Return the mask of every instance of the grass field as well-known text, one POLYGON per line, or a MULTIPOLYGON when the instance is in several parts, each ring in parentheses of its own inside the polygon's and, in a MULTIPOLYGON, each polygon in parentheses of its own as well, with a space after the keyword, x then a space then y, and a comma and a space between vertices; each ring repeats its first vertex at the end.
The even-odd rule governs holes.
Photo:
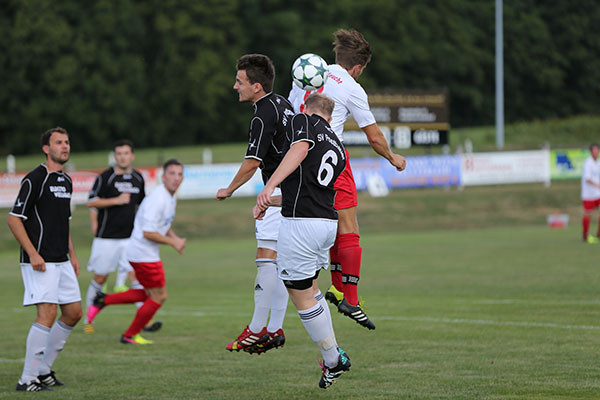
MULTIPOLYGON (((320 371, 316 360, 319 354, 290 304, 284 327, 287 339, 286 347, 260 356, 225 352, 224 346, 249 322, 252 310, 255 244, 248 210, 253 199, 232 199, 220 204, 211 200, 180 202, 175 227, 190 238, 185 255, 179 256, 171 249, 162 249, 170 297, 157 316, 165 324, 161 332, 145 334, 157 342, 151 346, 137 347, 121 345, 117 340, 133 318, 134 306, 111 306, 98 315, 95 335, 84 335, 79 324, 53 367, 68 386, 42 396, 49 399, 307 399, 600 399, 600 370, 597 353, 600 345, 598 247, 580 243, 578 182, 555 182, 550 189, 535 184, 445 191, 441 189, 395 191, 388 198, 372 199, 361 193, 359 211, 364 252, 360 293, 367 302, 367 312, 378 328, 370 332, 338 313, 333 315, 338 341, 352 358, 353 368, 326 392, 317 387, 320 371), (547 229, 544 217, 547 212, 567 212, 572 218, 569 229, 547 229)), ((14 242, 3 232, 0 249, 0 302, 4 305, 0 317, 0 398, 24 398, 13 390, 21 371, 25 339, 35 311, 21 306, 22 286, 14 242)), ((90 240, 85 209, 78 207, 72 221, 74 239, 81 264, 87 263, 90 240)), ((84 291, 91 276, 86 270, 79 277, 84 291)), ((322 291, 329 285, 327 273, 319 279, 322 291)))

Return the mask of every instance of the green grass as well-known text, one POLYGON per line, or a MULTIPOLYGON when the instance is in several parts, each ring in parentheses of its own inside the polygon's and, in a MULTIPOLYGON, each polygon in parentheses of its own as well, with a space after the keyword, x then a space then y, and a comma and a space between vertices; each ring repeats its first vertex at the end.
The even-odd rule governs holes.
MULTIPOLYGON (((576 116, 568 118, 516 123, 505 125, 505 150, 539 149, 547 142, 555 149, 576 148, 587 148, 591 142, 597 141, 597 134, 600 130, 600 115, 576 116)), ((241 162, 248 143, 231 143, 227 144, 158 148, 144 148, 136 149, 136 160, 135 165, 139 167, 160 165, 169 158, 176 157, 185 164, 200 164, 204 162, 203 154, 205 149, 212 149, 212 163, 241 162)), ((452 128, 450 135, 451 152, 455 152, 458 146, 464 147, 466 139, 472 141, 474 152, 496 151, 495 126, 466 128, 452 128)), ((108 162, 109 143, 107 148, 101 151, 84 153, 72 152, 70 169, 105 169, 108 162)), ((17 171, 29 171, 43 161, 43 155, 39 153, 17 157, 16 166, 17 171)), ((397 150, 400 154, 408 155, 441 154, 441 147, 414 147, 410 149, 397 150)), ((350 157, 376 156, 375 152, 368 147, 349 147, 350 157)), ((0 149, 0 172, 6 172, 5 154, 0 149)))
MULTIPOLYGON (((341 399, 596 399, 600 397, 597 351, 600 345, 598 247, 580 241, 578 185, 574 181, 555 182, 549 189, 537 184, 443 190, 439 189, 394 191, 388 198, 372 199, 361 192, 359 211, 364 252, 360 293, 367 301, 367 312, 378 328, 370 332, 337 313, 333 315, 338 341, 352 358, 353 368, 326 392, 318 388, 319 370, 316 360, 318 353, 290 303, 284 327, 287 339, 286 348, 258 356, 226 352, 223 347, 249 322, 253 306, 252 293, 255 271, 253 229, 249 212, 252 199, 180 201, 175 228, 189 237, 185 255, 179 256, 173 249, 163 248, 169 298, 157 317, 166 324, 160 332, 145 335, 157 342, 150 347, 121 346, 117 340, 133 318, 134 306, 110 306, 98 316, 95 335, 84 335, 79 324, 53 367, 68 386, 43 396, 49 399, 192 399, 297 399, 316 398, 341 399), (544 225, 547 212, 568 212, 573 220, 567 229, 550 229, 544 225)), ((0 285, 0 300, 4 307, 0 315, 0 398, 23 398, 13 390, 21 371, 26 336, 36 311, 21 306, 22 286, 15 247, 9 235, 0 237, 0 265, 3 275, 0 285)), ((91 241, 85 209, 77 207, 72 220, 74 239, 80 260, 85 266, 91 241)), ((83 293, 92 275, 84 270, 79 277, 83 293)), ((322 291, 329 285, 327 274, 322 274, 320 284, 322 291)))

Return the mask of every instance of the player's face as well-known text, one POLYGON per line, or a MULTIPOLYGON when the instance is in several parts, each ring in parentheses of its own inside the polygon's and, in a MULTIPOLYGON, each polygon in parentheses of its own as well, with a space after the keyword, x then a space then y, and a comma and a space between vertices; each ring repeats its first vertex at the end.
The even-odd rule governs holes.
POLYGON ((600 152, 600 148, 596 146, 593 146, 591 149, 591 154, 595 161, 598 157, 600 152))
POLYGON ((171 194, 174 194, 183 181, 183 167, 179 165, 170 165, 167 169, 163 174, 162 179, 163 183, 167 189, 171 194))
POLYGON ((58 132, 54 132, 50 137, 49 141, 49 145, 44 145, 43 148, 44 153, 47 154, 49 160, 55 163, 64 164, 68 161, 70 152, 70 145, 69 136, 65 134, 58 132))
POLYGON ((131 147, 127 145, 117 146, 114 150, 114 155, 117 166, 121 169, 126 169, 130 168, 135 157, 134 153, 132 151, 131 147))
POLYGON ((233 88, 238 92, 239 96, 239 102, 255 101, 255 97, 260 90, 260 85, 257 83, 254 84, 250 83, 245 70, 238 70, 236 75, 236 79, 233 88))

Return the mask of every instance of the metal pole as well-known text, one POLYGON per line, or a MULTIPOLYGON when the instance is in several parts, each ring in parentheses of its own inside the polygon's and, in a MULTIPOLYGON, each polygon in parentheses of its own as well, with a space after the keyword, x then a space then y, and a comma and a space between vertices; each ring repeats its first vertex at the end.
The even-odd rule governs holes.
POLYGON ((502 150, 504 147, 504 110, 503 65, 503 12, 502 14, 503 7, 502 0, 496 0, 496 39, 495 43, 496 67, 496 146, 498 150, 502 150))

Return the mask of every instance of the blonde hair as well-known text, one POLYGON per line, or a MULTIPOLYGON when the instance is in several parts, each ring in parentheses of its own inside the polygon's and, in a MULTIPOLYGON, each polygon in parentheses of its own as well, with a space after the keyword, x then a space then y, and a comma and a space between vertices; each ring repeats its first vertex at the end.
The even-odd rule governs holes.
POLYGON ((309 95, 305 101, 305 107, 310 108, 311 111, 315 112, 319 112, 324 117, 328 119, 330 118, 334 108, 334 101, 328 97, 320 93, 314 93, 309 95))

